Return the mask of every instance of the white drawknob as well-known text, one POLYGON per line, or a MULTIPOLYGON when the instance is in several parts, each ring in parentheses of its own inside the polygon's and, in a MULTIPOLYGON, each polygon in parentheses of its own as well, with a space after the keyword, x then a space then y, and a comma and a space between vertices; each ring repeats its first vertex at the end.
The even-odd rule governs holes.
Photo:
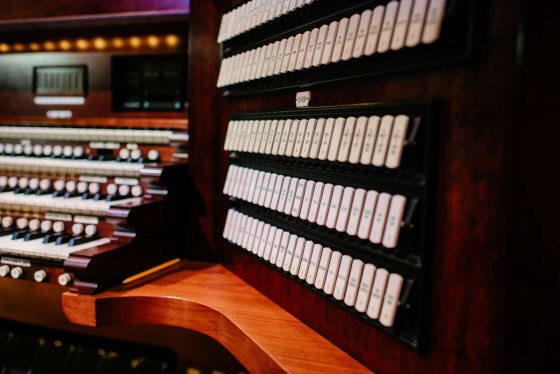
POLYGON ((58 281, 59 285, 64 286, 66 286, 72 283, 72 276, 68 273, 63 273, 58 277, 58 281))
POLYGON ((15 267, 11 269, 10 274, 13 277, 11 278, 17 279, 21 277, 23 273, 23 271, 21 267, 15 267))
POLYGON ((47 276, 47 274, 45 270, 39 270, 34 273, 34 280, 39 283, 40 283, 46 280, 47 276))
POLYGON ((0 277, 6 277, 10 272, 10 267, 7 265, 3 265, 1 266, 0 267, 0 277))

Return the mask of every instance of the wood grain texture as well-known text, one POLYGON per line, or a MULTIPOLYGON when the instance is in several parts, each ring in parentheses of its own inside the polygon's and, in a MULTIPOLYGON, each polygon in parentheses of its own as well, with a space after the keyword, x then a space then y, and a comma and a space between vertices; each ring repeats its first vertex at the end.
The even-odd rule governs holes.
POLYGON ((62 305, 66 316, 72 322, 89 326, 99 326, 115 324, 165 324, 194 330, 210 336, 225 346, 249 371, 266 373, 283 371, 291 373, 306 372, 369 372, 363 366, 258 292, 221 265, 191 262, 185 262, 180 269, 152 282, 130 288, 118 288, 96 296, 86 296, 68 292, 63 294, 62 305))

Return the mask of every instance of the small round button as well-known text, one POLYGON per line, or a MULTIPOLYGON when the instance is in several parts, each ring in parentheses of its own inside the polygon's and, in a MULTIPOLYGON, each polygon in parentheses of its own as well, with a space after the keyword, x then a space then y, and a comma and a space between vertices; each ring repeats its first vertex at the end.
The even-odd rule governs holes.
POLYGON ((0 188, 3 188, 7 186, 8 184, 8 177, 4 176, 0 176, 0 188))
POLYGON ((53 186, 54 186, 55 191, 56 191, 60 192, 64 190, 65 185, 65 181, 60 179, 55 181, 53 186))
POLYGON ((127 196, 130 192, 130 187, 127 185, 120 185, 118 189, 119 195, 122 196, 127 196))
POLYGON ((0 268, 0 277, 6 277, 10 272, 10 267, 7 265, 1 265, 0 268))
POLYGON ((39 187, 41 190, 46 191, 50 189, 51 185, 51 181, 48 179, 41 179, 39 183, 39 187))
POLYGON ((64 286, 66 286, 72 283, 72 276, 68 273, 63 273, 58 277, 58 281, 59 285, 64 286))
POLYGON ((73 147, 69 145, 65 145, 63 149, 63 156, 67 157, 71 157, 73 154, 73 147))
POLYGON ((115 195, 118 191, 118 186, 116 184, 112 183, 108 185, 107 186, 107 194, 110 195, 115 195))
POLYGON ((130 152, 127 148, 123 148, 119 150, 119 158, 124 159, 128 159, 130 156, 130 152))
POLYGON ((10 273, 11 277, 15 279, 19 279, 23 274, 23 272, 22 268, 18 266, 11 269, 10 273))
POLYGON ((85 235, 89 237, 94 236, 97 232, 97 226, 92 224, 90 224, 85 227, 85 235))
POLYGON ((72 225, 72 234, 76 236, 80 235, 83 233, 84 229, 84 225, 80 223, 76 223, 72 225))
POLYGON ((78 193, 82 193, 82 194, 88 191, 88 183, 83 181, 80 182, 79 181, 76 187, 78 193))
POLYGON ((40 224, 41 226, 40 220, 35 218, 36 219, 31 219, 28 224, 28 226, 30 231, 38 231, 40 228, 40 224))
POLYGON ((43 153, 43 149, 42 145, 38 144, 35 144, 33 147, 33 155, 37 156, 41 156, 43 153))
POLYGON ((130 152, 130 158, 133 160, 139 160, 141 158, 142 154, 141 150, 139 149, 132 149, 130 152))
POLYGON ((100 187, 99 183, 90 183, 88 189, 89 193, 91 194, 95 194, 99 193, 100 189, 100 187))
POLYGON ((21 217, 16 220, 16 227, 21 230, 27 228, 29 221, 28 219, 24 217, 21 217))
POLYGON ((7 217, 3 217, 1 223, 2 223, 2 227, 6 229, 6 228, 10 228, 13 224, 13 218, 10 216, 5 216, 7 217))
POLYGON ((13 150, 14 154, 19 155, 21 155, 23 152, 23 146, 20 144, 15 144, 13 150))
POLYGON ((41 231, 45 233, 51 231, 53 225, 51 220, 45 220, 41 222, 41 231))
POLYGON ((14 145, 11 143, 7 143, 5 146, 4 152, 8 154, 12 154, 14 151, 14 145))
POLYGON ((36 282, 40 283, 46 280, 47 276, 47 274, 45 270, 38 270, 37 272, 36 270, 33 276, 36 282))
POLYGON ((22 189, 26 189, 28 186, 29 182, 29 178, 25 177, 20 177, 18 181, 18 187, 22 189))
POLYGON ((33 146, 31 144, 27 144, 23 146, 23 154, 27 156, 31 156, 33 153, 33 146))
POLYGON ((9 176, 8 183, 8 187, 13 188, 15 188, 17 186, 18 182, 18 178, 14 176, 10 177, 9 176))
POLYGON ((159 151, 155 150, 156 149, 151 149, 148 153, 147 155, 149 160, 152 161, 157 161, 159 159, 160 155, 159 151))
POLYGON ((66 183, 66 191, 72 193, 76 191, 76 185, 77 185, 75 181, 71 180, 67 182, 66 183))
POLYGON ((73 150, 73 156, 76 158, 81 158, 84 154, 84 148, 81 146, 75 146, 73 150))
POLYGON ((5 145, 4 143, 0 143, 0 153, 4 153, 5 149, 5 145))
POLYGON ((55 221, 52 226, 53 231, 56 233, 60 233, 64 231, 65 230, 65 226, 64 222, 60 221, 55 221))
POLYGON ((136 185, 131 188, 131 195, 135 197, 139 197, 143 195, 143 191, 142 186, 138 185, 136 185))
POLYGON ((50 157, 53 153, 53 147, 49 144, 43 146, 42 153, 45 156, 50 157))
POLYGON ((29 182, 28 187, 33 190, 35 190, 39 188, 39 186, 40 182, 38 178, 32 178, 28 180, 30 181, 29 182))

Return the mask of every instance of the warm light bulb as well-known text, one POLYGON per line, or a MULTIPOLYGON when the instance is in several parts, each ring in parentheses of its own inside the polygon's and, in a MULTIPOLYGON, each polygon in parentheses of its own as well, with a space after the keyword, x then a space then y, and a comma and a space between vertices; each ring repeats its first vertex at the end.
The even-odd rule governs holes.
POLYGON ((88 49, 89 45, 89 42, 87 40, 83 39, 78 39, 76 42, 76 47, 77 45, 78 49, 83 50, 88 49))
POLYGON ((105 49, 107 46, 107 42, 104 38, 98 37, 94 39, 93 44, 96 49, 105 49))
POLYGON ((160 42, 158 37, 151 35, 153 36, 148 36, 146 40, 149 47, 150 46, 152 48, 156 48, 159 44, 160 42))
POLYGON ((44 48, 49 51, 52 51, 56 49, 56 46, 54 42, 50 41, 46 41, 44 44, 44 48))
POLYGON ((20 52, 21 52, 25 50, 25 46, 23 44, 17 43, 13 45, 13 47, 15 51, 20 52))
POLYGON ((29 49, 33 51, 37 51, 40 50, 40 45, 37 43, 30 43, 29 45, 29 49))
POLYGON ((166 44, 170 47, 175 47, 180 44, 180 39, 177 35, 171 34, 169 35, 167 35, 165 39, 166 44))
POLYGON ((71 49, 72 45, 71 44, 68 40, 61 40, 59 43, 59 48, 62 50, 67 50, 71 49))
POLYGON ((140 47, 142 43, 140 38, 135 36, 134 36, 130 38, 129 41, 130 46, 134 48, 138 48, 140 47))
POLYGON ((124 46, 124 40, 122 38, 116 37, 117 38, 113 38, 111 43, 114 48, 123 48, 124 46))
POLYGON ((0 45, 0 52, 4 52, 3 53, 11 51, 10 50, 10 46, 7 44, 3 43, 1 44, 0 45))

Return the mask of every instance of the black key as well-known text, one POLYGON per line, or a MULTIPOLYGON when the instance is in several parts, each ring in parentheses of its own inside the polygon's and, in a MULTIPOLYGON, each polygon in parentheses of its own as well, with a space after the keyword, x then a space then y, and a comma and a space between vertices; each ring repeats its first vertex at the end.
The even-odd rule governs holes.
POLYGON ((38 190, 34 193, 37 195, 44 195, 53 194, 53 195, 55 194, 51 191, 53 190, 38 190))
POLYGON ((72 345, 64 343, 60 341, 53 341, 48 344, 43 354, 39 358, 34 368, 33 374, 40 374, 63 373, 65 372, 71 360, 75 347, 72 345))
POLYGON ((15 229, 7 228, 9 229, 4 229, 0 230, 0 237, 11 235, 14 233, 15 229))
POLYGON ((102 154, 103 155, 98 155, 97 161, 115 161, 116 159, 116 157, 112 155, 108 155, 102 154))
POLYGON ((72 236, 62 235, 57 238, 55 242, 55 245, 62 245, 68 243, 71 238, 72 240, 72 236))
POLYGON ((46 235, 48 235, 45 233, 40 231, 36 231, 34 232, 28 232, 24 237, 24 241, 26 241, 35 240, 45 236, 46 235))
POLYGON ((27 189, 24 194, 27 195, 37 195, 38 191, 41 191, 39 190, 27 189))
POLYGON ((72 363, 68 371, 69 374, 97 374, 102 359, 105 355, 96 350, 83 347, 77 347, 72 363))
POLYGON ((17 188, 13 191, 15 195, 16 194, 26 194, 24 193, 28 190, 26 189, 17 188))
POLYGON ((93 196, 93 200, 98 201, 100 201, 107 200, 108 196, 109 195, 106 195, 98 193, 93 196))
POLYGON ((63 233, 59 233, 57 234, 48 234, 44 237, 43 242, 45 244, 51 243, 56 241, 59 237, 65 236, 65 234, 63 233))
POLYGON ((71 238, 68 242, 68 246, 75 246, 97 240, 99 238, 95 237, 76 236, 71 238))
POLYGON ((109 195, 108 197, 107 195, 106 201, 116 201, 126 199, 128 198, 128 196, 114 195, 109 195))
POLYGON ((141 357, 134 360, 135 364, 129 373, 142 374, 162 374, 166 373, 168 366, 165 362, 157 360, 141 357))
POLYGON ((3 373, 18 374, 24 374, 31 373, 35 362, 44 349, 45 341, 36 337, 26 336, 21 335, 13 338, 10 351, 7 354, 3 369, 3 373))
POLYGON ((14 232, 12 235, 12 240, 16 240, 24 238, 24 236, 30 231, 26 230, 21 230, 14 232))
POLYGON ((85 200, 92 199, 93 197, 94 196, 87 193, 83 193, 82 195, 82 199, 85 200))
POLYGON ((64 197, 65 192, 61 191, 55 191, 52 193, 52 197, 64 197))
POLYGON ((64 194, 64 198, 72 198, 77 197, 81 195, 79 192, 75 192, 71 193, 69 192, 65 192, 64 194))

